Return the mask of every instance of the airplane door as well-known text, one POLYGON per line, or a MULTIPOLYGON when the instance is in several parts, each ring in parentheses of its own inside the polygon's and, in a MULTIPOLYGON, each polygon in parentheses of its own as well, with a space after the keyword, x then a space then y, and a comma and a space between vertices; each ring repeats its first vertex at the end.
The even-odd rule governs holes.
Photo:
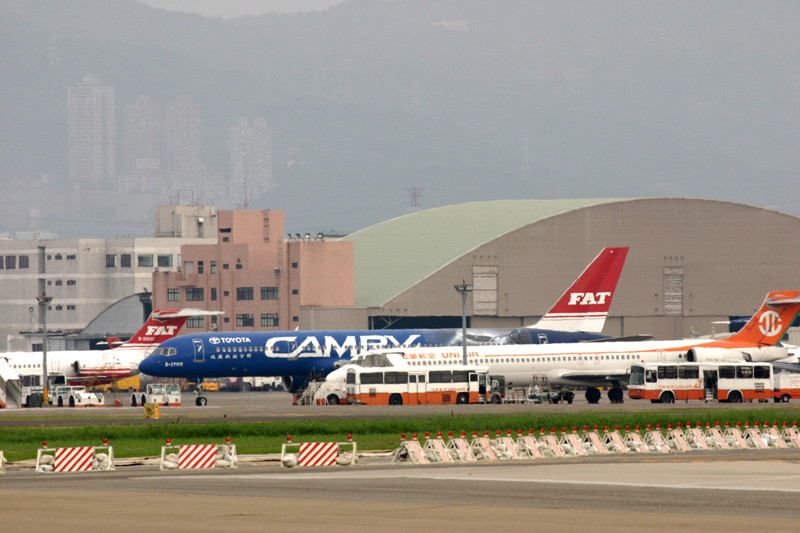
POLYGON ((659 350, 657 353, 658 359, 659 362, 663 362, 666 361, 666 355, 664 351, 663 350, 659 350))
POLYGON ((54 372, 59 372, 60 370, 59 363, 57 359, 49 359, 51 365, 50 370, 54 372))
POLYGON ((204 345, 202 339, 192 339, 194 350, 194 358, 193 362, 197 363, 201 363, 205 362, 205 358, 204 345))
POLYGON ((540 344, 548 344, 548 340, 547 335, 543 333, 539 333, 538 336, 539 345, 540 344))

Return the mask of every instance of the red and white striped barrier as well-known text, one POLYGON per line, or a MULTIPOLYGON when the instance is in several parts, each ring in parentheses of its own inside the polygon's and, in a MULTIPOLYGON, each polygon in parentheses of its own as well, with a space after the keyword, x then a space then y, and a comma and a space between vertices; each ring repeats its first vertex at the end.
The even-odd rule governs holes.
POLYGON ((448 450, 454 451, 460 461, 469 462, 475 462, 476 459, 470 448, 465 435, 465 432, 461 431, 461 437, 457 438, 453 438, 451 432, 448 444, 448 450))
POLYGON ((338 455, 338 444, 334 442, 313 442, 311 443, 304 443, 300 444, 298 460, 298 466, 331 466, 336 464, 336 458, 338 455))
MULTIPOLYGON (((426 441, 423 450, 426 450, 426 455, 430 456, 429 452, 436 458, 436 462, 453 463, 454 460, 443 440, 440 431, 435 439, 426 439, 426 441)), ((425 437, 429 437, 427 433, 425 437)))
POLYGON ((230 443, 230 436, 224 445, 211 444, 173 445, 171 439, 167 439, 167 444, 162 447, 160 470, 185 469, 238 468, 238 459, 236 451, 236 445, 230 443))
POLYGON ((671 425, 668 425, 668 429, 665 441, 672 451, 683 453, 690 451, 690 447, 686 441, 684 434, 680 427, 673 429, 671 425))
POLYGON ((281 465, 285 467, 302 466, 302 467, 339 465, 344 466, 357 464, 357 444, 352 440, 352 436, 348 435, 348 442, 325 442, 291 443, 291 437, 287 437, 287 443, 283 444, 281 456, 281 465), (351 447, 349 452, 343 448, 351 447))
POLYGON ((64 472, 86 472, 109 471, 115 470, 113 447, 107 445, 106 439, 103 446, 97 446, 62 448, 47 448, 47 442, 43 443, 43 448, 38 450, 37 455, 36 472, 41 473, 64 472))
POLYGON ((517 443, 520 448, 526 452, 529 458, 538 459, 542 459, 543 455, 539 447, 539 443, 533 435, 533 431, 531 428, 528 435, 522 435, 520 430, 517 440, 517 443))

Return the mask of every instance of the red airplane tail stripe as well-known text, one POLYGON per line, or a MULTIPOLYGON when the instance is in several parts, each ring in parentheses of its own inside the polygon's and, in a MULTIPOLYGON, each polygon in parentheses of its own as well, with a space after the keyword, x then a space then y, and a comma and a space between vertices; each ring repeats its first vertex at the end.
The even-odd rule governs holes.
POLYGON ((610 308, 611 303, 629 248, 625 247, 608 247, 603 249, 563 295, 559 299, 545 316, 554 314, 563 316, 568 315, 576 316, 591 313, 607 313, 610 308))
POLYGON ((159 319, 159 315, 168 315, 178 313, 180 310, 155 310, 137 333, 129 340, 120 346, 120 348, 140 348, 143 346, 155 346, 178 335, 179 332, 186 322, 188 317, 183 316, 164 318, 159 319))

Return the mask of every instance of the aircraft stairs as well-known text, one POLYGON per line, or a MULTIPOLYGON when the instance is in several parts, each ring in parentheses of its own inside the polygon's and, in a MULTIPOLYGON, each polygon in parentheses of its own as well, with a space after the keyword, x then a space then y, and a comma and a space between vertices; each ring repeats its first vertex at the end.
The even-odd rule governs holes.
POLYGON ((310 374, 305 382, 305 387, 299 390, 295 395, 295 405, 314 405, 314 398, 316 393, 325 379, 321 375, 314 373, 310 374))

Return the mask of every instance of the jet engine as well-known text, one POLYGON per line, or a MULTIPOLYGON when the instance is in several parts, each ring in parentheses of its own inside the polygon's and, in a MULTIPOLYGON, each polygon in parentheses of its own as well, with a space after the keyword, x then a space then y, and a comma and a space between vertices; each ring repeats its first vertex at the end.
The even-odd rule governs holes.
POLYGON ((687 352, 686 359, 689 362, 711 362, 734 361, 751 361, 750 354, 738 350, 719 348, 710 348, 696 347, 691 349, 687 352))
POLYGON ((281 376, 281 384, 285 391, 293 393, 297 392, 305 387, 308 380, 308 376, 281 376))

